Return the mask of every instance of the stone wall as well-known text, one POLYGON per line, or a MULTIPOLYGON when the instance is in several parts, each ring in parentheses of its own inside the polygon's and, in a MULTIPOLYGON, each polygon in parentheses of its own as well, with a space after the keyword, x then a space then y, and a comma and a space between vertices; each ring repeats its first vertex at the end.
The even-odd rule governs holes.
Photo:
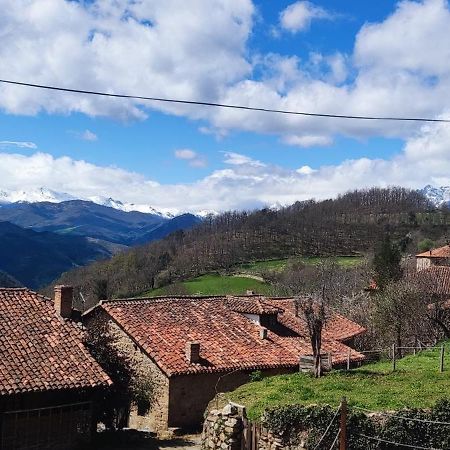
POLYGON ((294 445, 292 442, 286 442, 282 437, 258 424, 248 421, 245 411, 245 407, 230 403, 220 410, 211 410, 205 420, 202 433, 202 450, 209 450, 306 450, 306 446, 305 442, 307 435, 303 436, 298 436, 294 445))
MULTIPOLYGON (((169 427, 192 428, 199 428, 203 422, 205 413, 209 403, 216 397, 217 393, 224 393, 229 392, 246 383, 250 380, 249 376, 252 371, 235 371, 231 372, 209 373, 173 376, 169 379, 170 387, 169 412, 169 427)), ((291 373, 295 369, 287 369, 279 368, 277 369, 267 369, 262 371, 263 377, 286 373, 291 373)), ((213 404, 212 408, 218 408, 224 405, 213 404)))
POLYGON ((202 435, 202 449, 207 450, 240 450, 243 437, 244 421, 246 420, 244 408, 229 404, 221 410, 212 410, 209 414, 204 423, 202 435))
POLYGON ((154 400, 149 411, 144 414, 140 414, 136 405, 130 405, 130 412, 128 426, 135 429, 144 429, 155 432, 167 431, 169 419, 169 379, 149 357, 144 353, 140 349, 130 337, 104 312, 100 310, 83 321, 86 327, 95 326, 99 321, 107 323, 109 331, 114 339, 114 344, 118 352, 128 355, 137 373, 140 377, 149 377, 153 384, 155 390, 154 395, 154 400))

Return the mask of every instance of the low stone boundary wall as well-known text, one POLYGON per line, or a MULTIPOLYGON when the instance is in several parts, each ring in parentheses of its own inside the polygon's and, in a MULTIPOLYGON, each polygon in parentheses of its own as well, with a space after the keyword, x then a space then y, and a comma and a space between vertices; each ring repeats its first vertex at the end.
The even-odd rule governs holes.
MULTIPOLYGON (((292 450, 293 447, 285 442, 282 437, 274 433, 257 423, 249 422, 246 416, 245 407, 231 403, 220 410, 211 410, 208 415, 204 423, 201 442, 203 450, 292 450)), ((302 441, 296 443, 295 450, 302 450, 307 449, 302 441)))
POLYGON ((202 449, 207 450, 241 450, 244 426, 244 421, 246 421, 245 408, 232 404, 228 404, 221 410, 211 410, 208 415, 204 423, 202 435, 202 449))

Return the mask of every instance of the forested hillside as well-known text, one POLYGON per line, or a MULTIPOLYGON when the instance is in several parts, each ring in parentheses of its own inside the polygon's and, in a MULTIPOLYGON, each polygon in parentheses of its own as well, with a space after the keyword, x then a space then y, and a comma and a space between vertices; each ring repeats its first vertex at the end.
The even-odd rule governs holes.
POLYGON ((400 241, 405 251, 413 238, 428 237, 438 239, 445 236, 450 220, 450 213, 445 209, 435 209, 420 193, 402 188, 374 189, 350 192, 333 200, 299 202, 277 211, 266 209, 254 212, 231 212, 207 219, 201 224, 186 232, 179 231, 159 241, 148 244, 117 255, 107 261, 100 262, 66 273, 57 282, 69 283, 81 288, 88 305, 100 298, 137 295, 152 288, 165 285, 176 280, 194 276, 214 270, 225 270, 241 262, 299 255, 310 256, 347 255, 371 251, 384 233, 389 232, 400 241))

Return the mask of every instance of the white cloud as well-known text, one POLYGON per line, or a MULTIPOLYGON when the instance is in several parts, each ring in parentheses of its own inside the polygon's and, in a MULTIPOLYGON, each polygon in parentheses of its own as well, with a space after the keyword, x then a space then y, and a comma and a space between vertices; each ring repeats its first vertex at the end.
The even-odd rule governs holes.
POLYGON ((238 153, 232 152, 223 152, 225 153, 225 157, 224 162, 227 164, 237 166, 246 166, 259 167, 263 167, 266 165, 259 161, 238 153))
POLYGON ((206 210, 219 211, 234 209, 246 209, 276 204, 287 205, 299 200, 329 198, 352 189, 376 186, 400 185, 412 188, 421 188, 427 184, 450 185, 450 127, 446 124, 434 124, 422 128, 415 136, 408 139, 401 154, 389 160, 363 158, 345 161, 337 165, 324 166, 314 169, 305 165, 296 170, 287 169, 271 164, 267 164, 238 153, 230 152, 224 153, 225 168, 213 171, 205 177, 193 183, 161 184, 149 179, 138 173, 130 172, 114 167, 104 167, 66 157, 56 158, 46 153, 36 153, 30 156, 16 154, 0 153, 0 189, 26 191, 43 187, 79 198, 87 198, 95 196, 110 197, 126 202, 138 204, 149 204, 159 210, 178 212, 185 211, 197 212, 206 210))
POLYGON ((205 157, 190 149, 179 149, 174 152, 176 158, 179 159, 188 161, 189 166, 195 168, 203 168, 207 166, 207 160, 205 157))
POLYGON ((286 144, 294 146, 306 147, 319 146, 327 146, 332 145, 333 141, 331 137, 320 135, 299 135, 301 136, 293 135, 287 135, 281 140, 286 144))
POLYGON ((197 153, 195 151, 188 149, 179 149, 174 152, 176 158, 186 160, 191 160, 196 158, 197 157, 197 153))
POLYGON ((294 33, 308 29, 313 19, 329 19, 333 16, 327 11, 321 7, 315 5, 308 1, 297 1, 289 6, 280 13, 280 24, 282 28, 291 32, 294 33))
MULTIPOLYGON (((195 0, 181 4, 176 0, 138 2, 130 0, 79 2, 59 0, 2 0, 0 61, 5 78, 119 93, 150 95, 300 111, 343 114, 436 117, 446 108, 450 82, 450 12, 447 0, 402 1, 386 20, 365 25, 356 36, 353 54, 313 54, 305 61, 294 55, 258 55, 247 45, 253 29, 255 8, 251 1, 195 0)), ((319 146, 337 135, 358 138, 378 136, 408 139, 417 131, 417 124, 381 121, 375 122, 305 117, 93 97, 13 86, 0 85, 0 109, 13 114, 35 114, 43 110, 51 114, 79 112, 92 116, 143 119, 151 108, 201 121, 201 131, 223 136, 234 129, 276 135, 287 141, 295 135, 300 143, 314 136, 319 146)), ((286 27, 294 30, 305 26, 312 16, 322 15, 312 3, 295 2, 282 13, 286 27)))
POLYGON ((93 142, 98 140, 98 136, 93 132, 87 129, 85 131, 80 134, 80 138, 87 141, 93 142))
POLYGON ((36 144, 32 142, 14 141, 0 141, 0 147, 13 147, 27 149, 37 149, 37 145, 36 144))
POLYGON ((296 172, 302 175, 310 175, 315 172, 317 171, 313 169, 310 167, 311 166, 305 165, 296 170, 296 172))

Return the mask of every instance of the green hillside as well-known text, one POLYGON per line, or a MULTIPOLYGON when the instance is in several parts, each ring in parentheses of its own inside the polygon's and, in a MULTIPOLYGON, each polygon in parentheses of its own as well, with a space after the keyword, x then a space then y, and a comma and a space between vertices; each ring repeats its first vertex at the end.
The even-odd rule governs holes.
POLYGON ((247 277, 241 276, 230 276, 215 274, 208 274, 196 278, 149 291, 143 296, 155 296, 179 294, 192 295, 224 295, 228 294, 235 295, 245 294, 247 290, 251 290, 257 293, 266 294, 270 294, 270 286, 262 281, 247 277))
POLYGON ((347 397, 349 405, 375 410, 394 410, 409 407, 425 408, 431 406, 438 400, 445 397, 450 399, 450 353, 448 349, 445 356, 446 370, 439 374, 439 348, 424 351, 416 356, 408 356, 398 361, 396 373, 392 372, 390 362, 381 362, 364 365, 363 367, 349 371, 334 371, 319 379, 315 379, 308 374, 300 373, 270 377, 243 385, 227 396, 231 400, 247 406, 250 418, 259 418, 265 409, 290 404, 328 404, 337 407, 343 395, 347 397))
MULTIPOLYGON (((299 262, 306 265, 316 265, 325 260, 331 258, 317 257, 302 257, 298 257, 281 259, 257 261, 237 265, 235 269, 237 272, 248 273, 260 273, 264 271, 281 271, 291 262, 299 262)), ((363 262, 363 256, 338 256, 332 258, 339 266, 346 267, 355 267, 363 262)))

